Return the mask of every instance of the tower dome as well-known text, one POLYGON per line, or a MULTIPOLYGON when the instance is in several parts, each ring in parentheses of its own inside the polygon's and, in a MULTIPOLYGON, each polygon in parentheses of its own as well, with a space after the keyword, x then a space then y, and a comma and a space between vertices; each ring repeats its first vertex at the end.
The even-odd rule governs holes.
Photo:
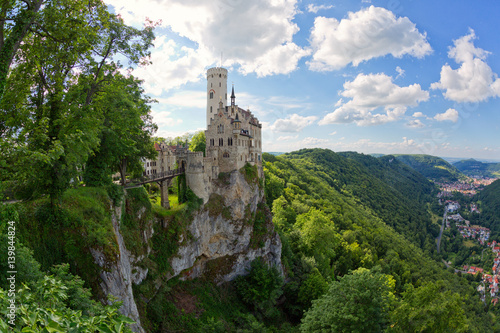
POLYGON ((208 69, 207 74, 207 127, 211 121, 214 117, 219 107, 219 103, 221 100, 224 108, 227 104, 227 69, 220 67, 216 67, 208 69))

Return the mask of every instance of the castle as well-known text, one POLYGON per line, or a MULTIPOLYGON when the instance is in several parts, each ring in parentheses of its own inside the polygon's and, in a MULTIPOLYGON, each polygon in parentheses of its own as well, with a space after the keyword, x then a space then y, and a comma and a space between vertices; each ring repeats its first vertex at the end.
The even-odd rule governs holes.
POLYGON ((146 176, 172 170, 177 166, 185 168, 186 183, 195 194, 206 202, 212 192, 212 181, 218 178, 220 172, 225 173, 238 170, 247 163, 257 166, 259 177, 263 177, 262 158, 262 137, 261 133, 262 127, 258 120, 249 110, 245 110, 236 105, 233 85, 230 100, 230 105, 227 104, 227 69, 220 67, 214 67, 207 70, 207 106, 206 113, 207 129, 205 130, 206 144, 205 155, 201 152, 191 152, 185 147, 167 145, 163 143, 155 143, 155 148, 159 154, 156 160, 145 160, 144 167, 146 176))

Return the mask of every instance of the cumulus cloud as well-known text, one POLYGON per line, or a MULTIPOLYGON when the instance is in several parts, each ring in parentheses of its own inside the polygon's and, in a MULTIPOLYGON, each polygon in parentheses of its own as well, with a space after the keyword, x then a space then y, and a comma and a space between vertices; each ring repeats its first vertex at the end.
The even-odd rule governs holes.
POLYGON ((406 124, 407 127, 414 128, 421 128, 426 127, 420 119, 413 119, 415 120, 411 120, 407 123, 406 124))
POLYGON ((176 93, 169 97, 165 98, 157 98, 156 100, 160 103, 164 105, 177 106, 186 107, 201 108, 201 109, 205 108, 207 103, 206 98, 206 93, 203 91, 197 91, 187 90, 176 93))
POLYGON ((319 5, 309 4, 307 7, 308 12, 315 13, 315 14, 320 10, 325 10, 330 9, 335 7, 332 5, 319 5))
POLYGON ((330 141, 326 139, 317 138, 313 137, 307 137, 300 142, 300 146, 303 147, 314 147, 323 146, 330 141))
POLYGON ((397 74, 396 78, 403 77, 405 76, 405 70, 402 69, 398 66, 397 65, 396 70, 398 72, 398 76, 397 74))
POLYGON ((454 46, 449 49, 448 56, 461 66, 457 69, 453 69, 447 64, 442 67, 440 75, 440 81, 431 84, 431 89, 439 89, 444 90, 443 94, 445 98, 457 102, 479 102, 484 101, 491 97, 495 97, 500 96, 500 81, 497 75, 492 70, 485 61, 484 61, 489 53, 481 48, 476 48, 473 42, 476 36, 472 28, 469 34, 454 41, 454 46))
POLYGON ((427 117, 421 112, 416 112, 411 116, 418 118, 423 117, 427 117))
POLYGON ((259 76, 289 73, 297 68, 299 60, 310 52, 293 43, 293 36, 300 30, 293 20, 297 12, 296 6, 297 0, 284 0, 276 1, 258 0, 254 1, 232 0, 199 1, 191 0, 165 0, 160 2, 156 0, 105 0, 107 4, 112 5, 116 13, 120 14, 128 24, 141 24, 147 17, 155 21, 161 20, 161 27, 169 29, 181 37, 188 39, 191 46, 181 49, 153 50, 153 65, 144 69, 141 75, 157 76, 157 85, 164 84, 166 89, 191 81, 196 81, 203 77, 205 67, 218 62, 223 51, 223 65, 227 67, 237 64, 242 73, 254 72, 259 76))
POLYGON ((336 123, 355 123, 360 126, 364 126, 377 125, 398 120, 403 116, 409 106, 415 106, 422 101, 429 100, 429 93, 421 89, 420 84, 415 84, 405 87, 399 86, 393 83, 392 77, 381 73, 379 74, 359 74, 354 80, 344 83, 344 89, 340 94, 350 100, 340 106, 333 112, 326 115, 319 123, 321 125, 336 123), (374 113, 381 109, 385 113, 374 113))
POLYGON ((293 140, 298 138, 298 135, 294 136, 281 136, 277 138, 277 141, 288 141, 293 140))
POLYGON ((351 63, 355 66, 364 61, 389 54, 399 58, 406 54, 421 58, 433 51, 426 39, 426 35, 419 32, 415 25, 406 17, 397 17, 389 10, 378 7, 371 6, 354 13, 349 11, 348 17, 339 22, 336 18, 316 17, 313 26, 310 39, 313 52, 312 60, 308 62, 309 68, 316 71, 338 70, 351 63))
POLYGON ((457 122, 459 118, 459 114, 457 110, 451 108, 449 109, 443 113, 434 115, 436 116, 433 118, 438 121, 450 121, 454 123, 456 123, 457 122))
POLYGON ((315 116, 310 116, 304 117, 297 114, 292 114, 283 119, 278 119, 269 127, 272 131, 283 132, 300 132, 304 128, 312 124, 316 121, 317 117, 315 116))

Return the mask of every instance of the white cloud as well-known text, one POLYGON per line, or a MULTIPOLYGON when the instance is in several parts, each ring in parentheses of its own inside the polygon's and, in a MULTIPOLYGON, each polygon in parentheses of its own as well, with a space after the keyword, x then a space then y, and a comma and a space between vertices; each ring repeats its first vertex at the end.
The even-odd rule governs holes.
POLYGON ((318 124, 322 125, 336 123, 349 123, 353 122, 360 126, 377 125, 398 120, 405 114, 407 107, 418 105, 418 102, 429 100, 429 93, 421 89, 420 84, 415 84, 405 87, 398 86, 392 82, 392 77, 382 74, 359 74, 354 80, 344 83, 344 90, 340 94, 344 97, 351 99, 340 106, 333 112, 326 115, 318 124), (383 109, 386 113, 373 113, 378 109, 383 109))
POLYGON ((318 138, 312 137, 308 137, 304 139, 299 143, 301 147, 306 147, 304 148, 313 147, 324 147, 327 142, 328 144, 329 140, 325 139, 318 138))
POLYGON ((438 121, 450 121, 454 123, 455 123, 458 121, 459 115, 458 111, 454 109, 451 108, 444 112, 445 113, 437 114, 435 115, 434 119, 438 121))
POLYGON ((331 135, 332 135, 332 136, 337 134, 337 131, 335 131, 328 134, 331 135))
POLYGON ((269 125, 270 130, 280 132, 300 132, 304 128, 312 124, 317 120, 317 116, 310 116, 304 117, 297 114, 292 114, 283 119, 277 119, 270 127, 269 125))
POLYGON ((426 35, 419 32, 415 25, 406 17, 397 17, 389 10, 378 7, 371 6, 354 13, 349 11, 348 17, 339 22, 336 18, 316 17, 311 33, 311 46, 313 50, 313 58, 308 64, 310 69, 317 71, 337 70, 346 66, 351 63, 355 66, 364 61, 389 54, 399 58, 406 54, 421 58, 433 51, 426 39, 426 35))
POLYGON ((184 107, 200 108, 203 109, 205 108, 207 103, 206 98, 206 93, 203 91, 197 91, 185 90, 187 91, 182 91, 172 95, 172 96, 165 98, 156 98, 158 102, 164 105, 172 105, 184 107))
POLYGON ((397 74, 396 78, 403 77, 405 76, 405 70, 402 69, 398 66, 397 65, 396 70, 398 72, 398 76, 397 74))
POLYGON ((495 97, 500 96, 500 80, 484 60, 490 52, 474 47, 473 41, 476 37, 474 31, 471 29, 469 34, 454 41, 454 47, 450 48, 448 56, 461 66, 457 69, 453 69, 447 64, 442 67, 440 75, 440 81, 431 84, 431 89, 439 89, 444 90, 443 94, 445 98, 457 102, 479 102, 484 101, 491 97, 495 97))
POLYGON ((294 136, 281 136, 277 138, 277 141, 287 141, 294 140, 298 138, 298 135, 294 136))
POLYGON ((423 117, 427 117, 421 112, 416 112, 411 116, 418 118, 423 117))
POLYGON ((335 7, 332 5, 319 5, 309 4, 307 7, 308 12, 315 13, 315 14, 320 10, 325 10, 330 9, 335 7))
POLYGON ((414 128, 421 128, 425 127, 425 126, 420 119, 413 119, 415 120, 411 120, 407 123, 406 124, 407 127, 414 128))
POLYGON ((142 79, 156 79, 149 88, 157 93, 186 83, 200 80, 204 74, 206 66, 217 64, 223 51, 223 64, 226 68, 237 64, 243 74, 254 72, 259 76, 289 73, 297 68, 299 60, 310 52, 299 47, 292 41, 299 28, 293 21, 297 11, 296 6, 297 0, 278 0, 274 1, 260 0, 253 1, 235 0, 196 1, 192 0, 106 0, 124 19, 126 23, 139 25, 148 17, 154 21, 162 20, 161 27, 170 29, 176 34, 191 41, 188 47, 165 50, 153 50, 153 64, 139 72, 142 79))

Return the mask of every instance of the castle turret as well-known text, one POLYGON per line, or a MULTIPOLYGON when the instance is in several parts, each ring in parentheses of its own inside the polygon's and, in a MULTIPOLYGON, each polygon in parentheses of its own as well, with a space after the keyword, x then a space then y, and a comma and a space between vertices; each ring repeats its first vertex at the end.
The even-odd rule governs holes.
POLYGON ((216 67, 208 69, 207 74, 207 127, 211 121, 217 113, 219 106, 219 101, 221 101, 224 108, 227 104, 227 69, 220 67, 216 67))

